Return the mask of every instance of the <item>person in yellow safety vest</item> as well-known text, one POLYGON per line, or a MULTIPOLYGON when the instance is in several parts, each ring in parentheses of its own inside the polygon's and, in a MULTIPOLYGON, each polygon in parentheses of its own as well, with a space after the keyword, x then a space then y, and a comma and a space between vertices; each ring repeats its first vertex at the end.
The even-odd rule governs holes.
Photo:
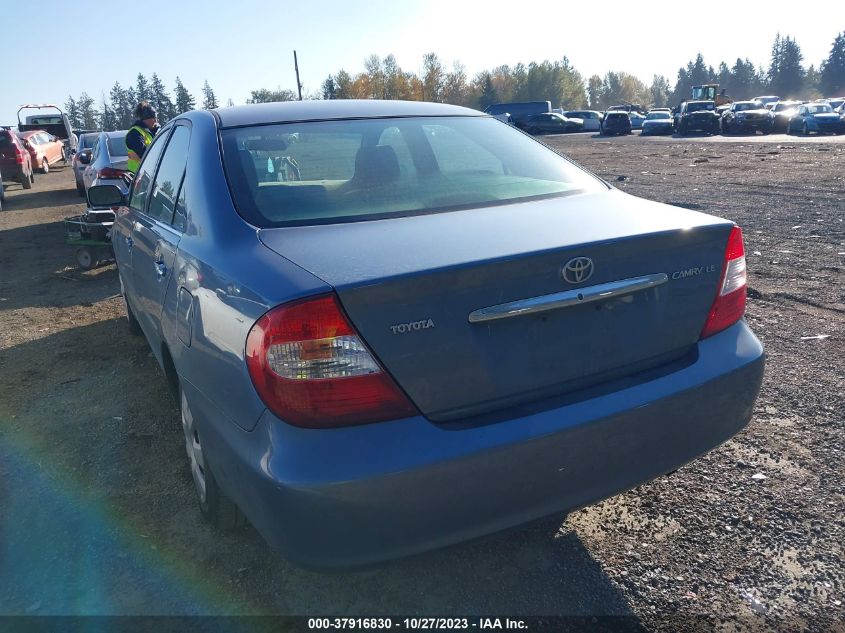
POLYGON ((157 123, 155 109, 146 101, 140 101, 134 110, 134 114, 137 119, 128 132, 125 139, 128 153, 127 169, 133 174, 137 173, 142 158, 147 148, 151 143, 159 128, 157 123))

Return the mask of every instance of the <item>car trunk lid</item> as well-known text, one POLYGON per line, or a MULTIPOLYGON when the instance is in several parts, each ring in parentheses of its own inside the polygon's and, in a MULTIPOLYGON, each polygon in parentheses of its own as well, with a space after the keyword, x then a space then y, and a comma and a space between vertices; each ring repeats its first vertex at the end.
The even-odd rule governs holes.
POLYGON ((503 409, 633 373, 681 357, 695 345, 716 293, 731 222, 687 210, 649 202, 616 191, 541 201, 358 223, 261 229, 260 237, 268 247, 333 285, 355 328, 392 376, 426 417, 443 422, 503 409), (564 275, 563 268, 582 257, 592 261, 592 274, 579 282, 573 274, 564 275), (602 297, 605 286, 628 283, 630 292, 602 297), (545 304, 543 311, 519 311, 523 300, 537 300, 545 304), (506 317, 477 319, 491 311, 514 311, 506 317))

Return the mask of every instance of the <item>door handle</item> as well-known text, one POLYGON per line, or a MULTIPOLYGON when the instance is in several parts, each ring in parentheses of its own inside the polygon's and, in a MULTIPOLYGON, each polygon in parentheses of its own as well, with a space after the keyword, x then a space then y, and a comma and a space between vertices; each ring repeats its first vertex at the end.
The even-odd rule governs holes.
POLYGON ((156 261, 155 263, 156 273, 159 279, 163 278, 166 274, 168 269, 167 268, 163 261, 156 261))
POLYGON ((127 234, 124 238, 126 246, 131 250, 134 244, 134 241, 132 237, 128 235, 127 234))

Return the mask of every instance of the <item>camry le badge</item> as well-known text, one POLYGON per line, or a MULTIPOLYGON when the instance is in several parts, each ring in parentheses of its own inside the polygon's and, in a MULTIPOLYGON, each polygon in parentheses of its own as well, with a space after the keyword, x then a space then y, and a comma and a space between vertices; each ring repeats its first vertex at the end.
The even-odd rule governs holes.
POLYGON ((564 280, 572 284, 576 284, 581 283, 589 279, 592 275, 594 271, 594 265, 592 259, 585 257, 575 257, 567 262, 562 268, 561 273, 564 280))

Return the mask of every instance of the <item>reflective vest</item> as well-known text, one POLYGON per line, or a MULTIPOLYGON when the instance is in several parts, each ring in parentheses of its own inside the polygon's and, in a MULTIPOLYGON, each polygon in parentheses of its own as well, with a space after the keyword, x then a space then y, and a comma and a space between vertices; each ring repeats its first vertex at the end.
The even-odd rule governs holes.
MULTIPOLYGON (((134 174, 138 172, 142 157, 138 155, 135 151, 128 149, 128 154, 127 169, 134 174)), ((136 130, 141 134, 144 144, 145 150, 152 143, 153 137, 151 133, 145 128, 137 125, 131 127, 130 130, 136 130)))

